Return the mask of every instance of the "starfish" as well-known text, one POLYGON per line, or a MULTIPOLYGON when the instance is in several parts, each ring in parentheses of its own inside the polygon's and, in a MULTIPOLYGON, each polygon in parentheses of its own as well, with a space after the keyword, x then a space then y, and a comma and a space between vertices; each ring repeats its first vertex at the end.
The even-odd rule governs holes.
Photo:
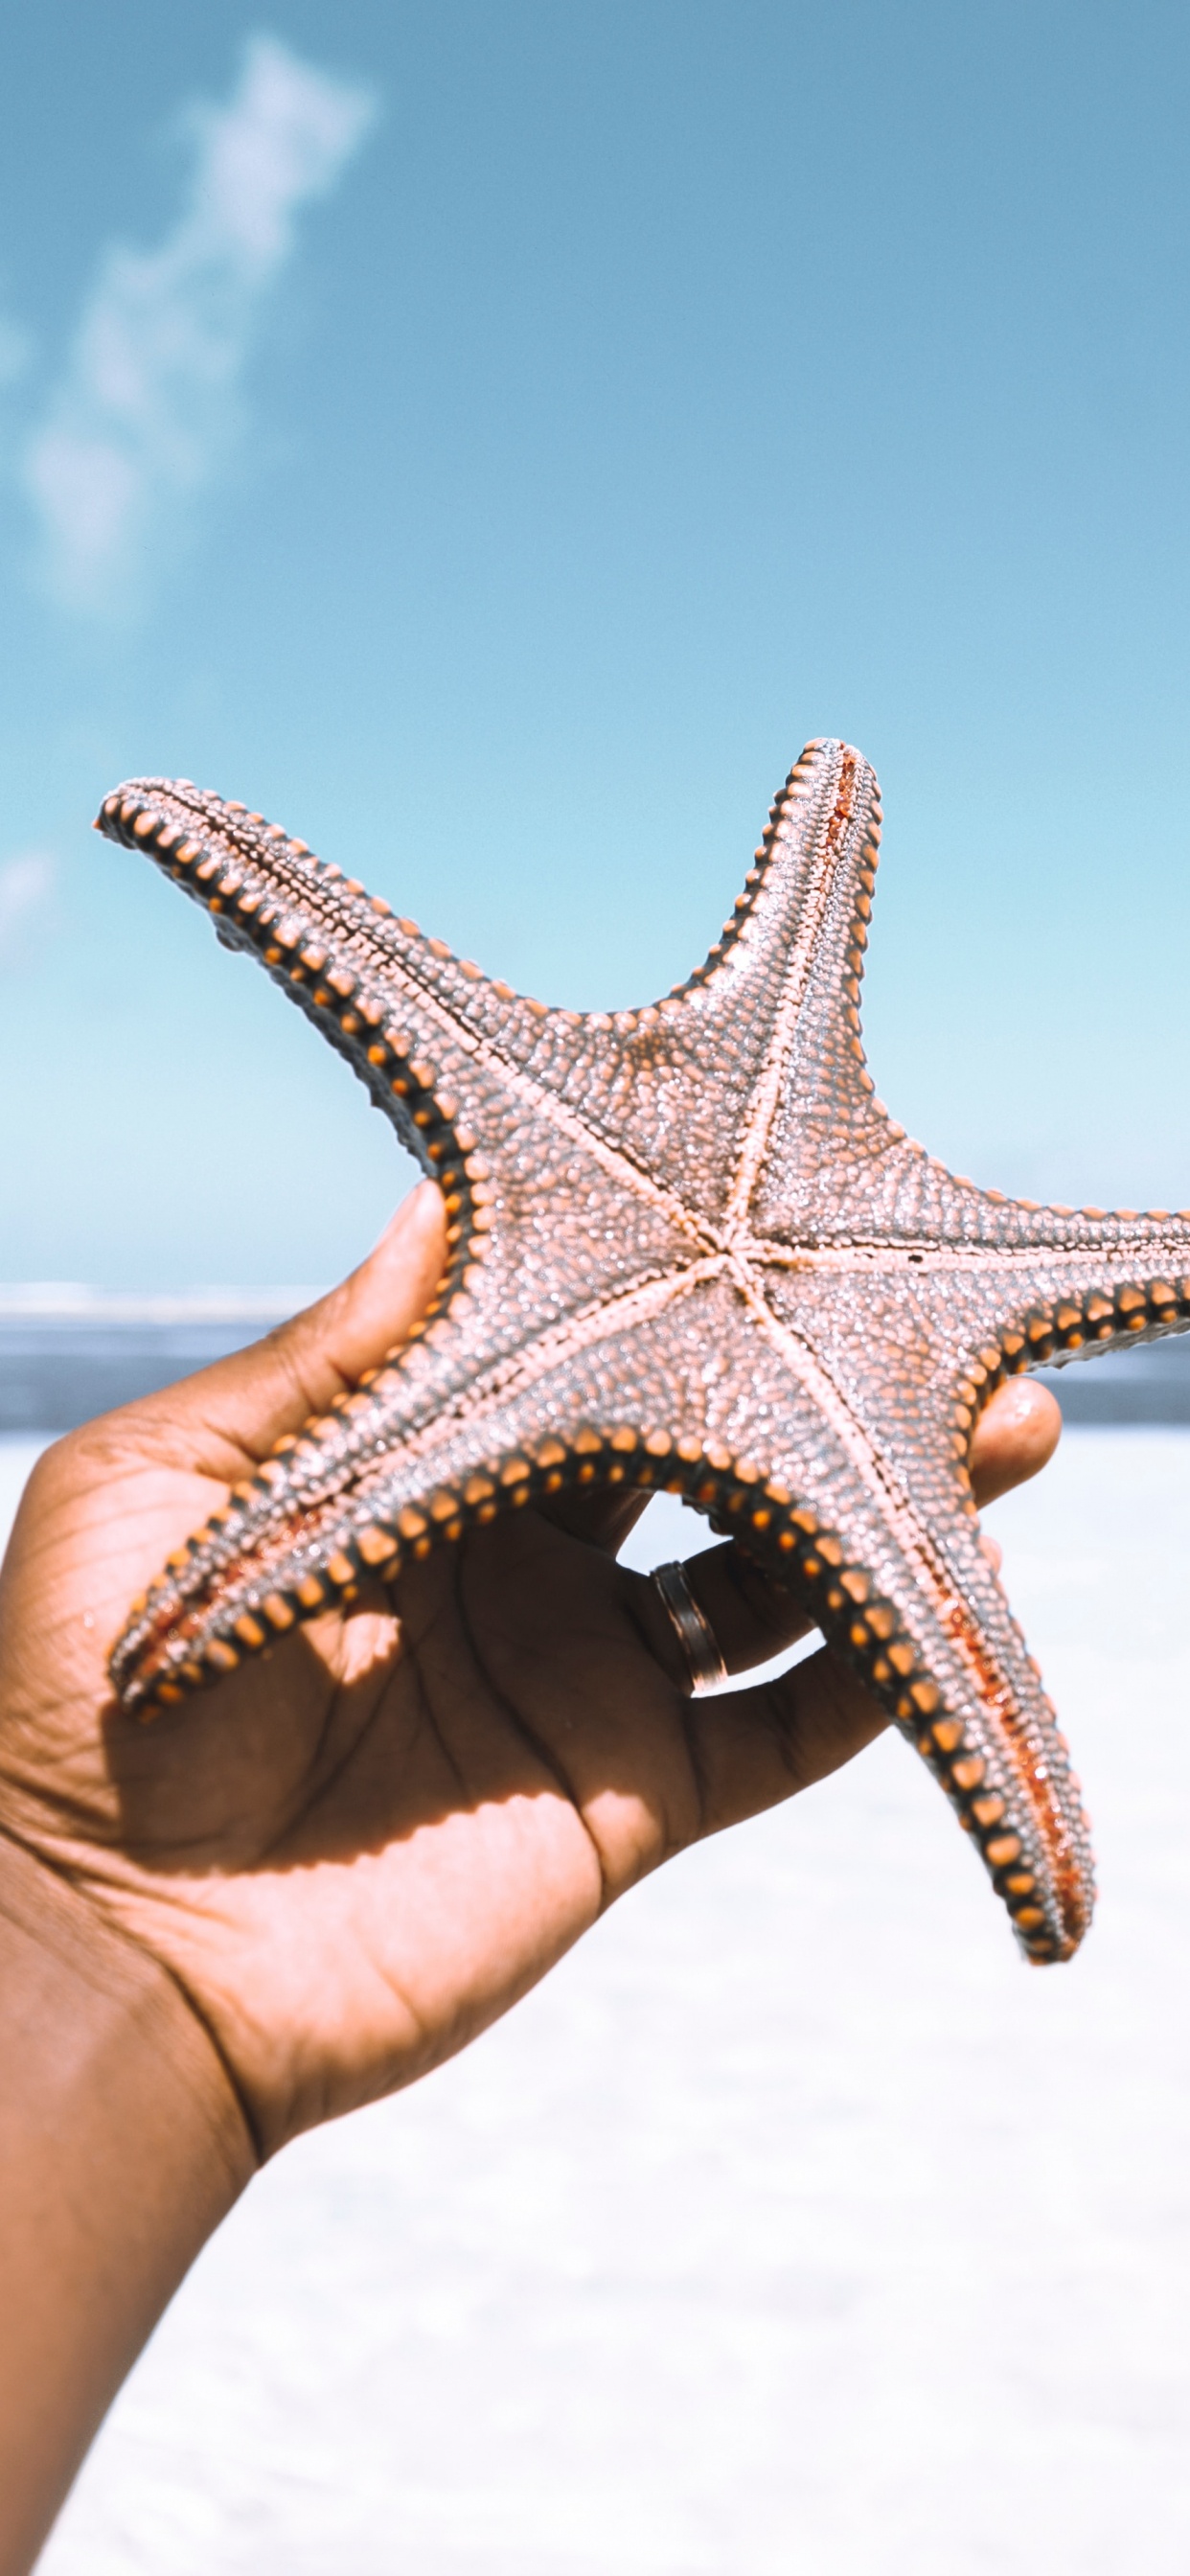
POLYGON ((865 1068, 858 1007, 882 812, 875 773, 848 745, 811 741, 777 797, 743 892, 707 961, 659 1003, 611 1014, 553 1010, 494 981, 259 815, 180 781, 135 780, 106 798, 96 827, 153 859, 214 916, 221 940, 254 954, 348 1060, 445 1194, 448 1264, 425 1320, 325 1416, 287 1440, 174 1557, 132 1611, 110 1665, 125 1710, 152 1717, 294 1627, 504 1510, 594 1483, 660 1488, 686 1498, 795 1591, 937 1776, 978 1848, 1028 1958, 1069 1957, 1091 1919, 1093 1876, 1087 1822, 1054 1713, 981 1541, 966 1463, 975 1416, 1006 1373, 1190 1326, 1190 1214, 1039 1207, 953 1177, 888 1115, 865 1068))

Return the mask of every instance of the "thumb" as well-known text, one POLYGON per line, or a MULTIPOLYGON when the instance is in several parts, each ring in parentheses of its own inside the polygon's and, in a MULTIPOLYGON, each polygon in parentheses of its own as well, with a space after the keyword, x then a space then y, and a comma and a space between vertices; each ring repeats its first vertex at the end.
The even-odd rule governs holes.
POLYGON ((425 1181, 404 1200, 371 1254, 339 1287, 256 1343, 158 1395, 147 1397, 106 1418, 101 1428, 110 1440, 118 1425, 119 1446, 161 1456, 231 1484, 267 1456, 284 1433, 298 1431, 310 1416, 325 1413, 338 1396, 404 1338, 431 1297, 446 1264, 445 1213, 437 1186, 425 1181))

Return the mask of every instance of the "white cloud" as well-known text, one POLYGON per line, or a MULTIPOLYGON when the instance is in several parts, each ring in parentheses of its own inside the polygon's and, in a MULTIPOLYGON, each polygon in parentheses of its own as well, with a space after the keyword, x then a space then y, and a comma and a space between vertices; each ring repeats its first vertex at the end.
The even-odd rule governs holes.
POLYGON ((248 44, 239 85, 225 108, 193 107, 186 117, 196 160, 181 217, 157 249, 145 252, 114 245, 103 258, 66 375, 26 453, 24 479, 42 522, 50 584, 67 606, 116 615, 143 598, 157 559, 170 552, 189 505, 211 481, 229 452, 239 421, 238 393, 263 298, 293 253, 298 209, 332 191, 373 119, 371 94, 312 68, 273 39, 257 37, 248 44))
POLYGON ((53 857, 41 851, 27 851, 0 865, 0 966, 4 963, 16 947, 22 929, 47 900, 52 890, 56 872, 53 857))

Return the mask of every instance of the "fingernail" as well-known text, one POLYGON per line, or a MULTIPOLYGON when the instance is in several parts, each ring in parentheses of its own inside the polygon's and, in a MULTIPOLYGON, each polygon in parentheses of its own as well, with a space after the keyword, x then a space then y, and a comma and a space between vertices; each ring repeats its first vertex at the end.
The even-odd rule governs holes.
POLYGON ((436 1183, 424 1178, 416 1184, 399 1204, 384 1228, 374 1248, 378 1250, 401 1238, 406 1231, 413 1230, 427 1219, 433 1206, 441 1215, 442 1207, 441 1195, 436 1183))

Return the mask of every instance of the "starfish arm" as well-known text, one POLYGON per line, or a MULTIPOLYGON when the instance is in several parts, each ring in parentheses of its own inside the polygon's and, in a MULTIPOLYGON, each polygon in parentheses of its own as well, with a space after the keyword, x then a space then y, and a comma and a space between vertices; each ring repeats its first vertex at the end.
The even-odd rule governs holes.
POLYGON ((989 1393, 994 1376, 975 1352, 980 1320, 974 1306, 959 1315, 949 1285, 926 1294, 884 1281, 857 1303, 821 1276, 764 1283, 764 1326, 833 1433, 837 1449, 824 1480, 811 1453, 801 1459, 803 1492, 822 1523, 830 1516, 834 1570, 819 1532, 808 1535, 818 1568, 823 1631, 853 1659, 947 1792, 983 1857, 1027 1955, 1040 1961, 1069 1957, 1090 1922, 1094 1872, 1080 1794, 1037 1671, 981 1543, 966 1463, 978 1392, 989 1393), (977 1392, 965 1369, 983 1380, 977 1392))
POLYGON ((898 1246, 923 1254, 1005 1252, 1022 1262, 1053 1249, 1075 1266, 1081 1254, 1089 1276, 1099 1255, 1110 1261, 1122 1249, 1142 1261, 1152 1255, 1154 1268, 1185 1263, 1190 1242, 1190 1211, 1080 1208, 1015 1199, 954 1174, 892 1122, 880 1103, 868 1102, 866 1122, 842 1123, 822 1153, 806 1150, 800 1129, 781 1112, 771 1161, 752 1207, 750 1230, 758 1250, 763 1243, 779 1259, 782 1246, 802 1252, 832 1248, 898 1246))
POLYGON ((351 878, 254 812, 180 780, 146 778, 127 782, 104 799, 95 827, 108 838, 144 853, 214 917, 219 938, 230 947, 253 953, 351 1064, 408 1144, 426 1160, 426 1142, 413 1126, 408 1094, 395 1094, 391 1075, 422 1053, 438 1064, 466 1059, 479 1069, 526 1078, 528 1090, 555 1091, 578 1014, 556 1011, 489 978, 351 878))
POLYGON ((1190 1328, 1190 1214, 1121 1211, 1104 1216, 1045 1209, 1020 1211, 1015 1233, 997 1251, 979 1245, 961 1253, 944 1251, 927 1267, 938 1306, 949 1309, 952 1330, 961 1315, 968 1346, 978 1327, 982 1344, 998 1352, 1003 1373, 1091 1358, 1100 1351, 1133 1347, 1190 1328))
POLYGON ((820 1296, 825 1330, 833 1313, 843 1326, 862 1302, 874 1354, 887 1334, 902 1356, 917 1313, 932 1318, 913 1365, 925 1371, 928 1350, 953 1354, 956 1372, 980 1391, 967 1399, 978 1408, 1000 1376, 1043 1365, 1060 1365, 1190 1329, 1190 1213, 1081 1210, 1032 1207, 955 1183, 940 1168, 935 1219, 920 1214, 903 1236, 864 1234, 856 1223, 849 1240, 794 1246, 754 1236, 745 1248, 759 1275, 820 1296), (969 1221, 965 1233, 943 1231, 960 1191, 969 1221))
POLYGON ((712 1222, 735 1222, 757 1183, 779 1102, 810 1092, 834 1118, 853 1119, 862 1133, 871 1125, 871 1086, 858 1041, 858 998, 880 829, 879 791, 873 770, 850 745, 828 741, 807 744, 777 797, 745 887, 717 944, 687 982, 653 1005, 612 1015, 590 1014, 577 1024, 569 1041, 566 1095, 634 1160, 664 1176, 688 1205, 712 1222))
POLYGON ((535 1005, 522 1003, 391 914, 386 904, 256 817, 175 782, 145 780, 123 787, 105 801, 98 823, 105 834, 144 851, 212 915, 221 940, 256 957, 348 1062, 407 1147, 445 1190, 451 1259, 438 1306, 457 1294, 485 1252, 516 1239, 503 1300, 487 1299, 488 1323, 503 1312, 506 1337, 515 1342, 525 1307, 562 1292, 561 1272, 579 1280, 579 1295, 702 1246, 699 1228, 675 1197, 564 1104, 548 1059, 532 1071, 503 1036, 539 1030, 535 1005), (488 1008, 479 989, 496 1001, 500 1039, 478 1033, 488 1008), (617 1200, 615 1229, 606 1220, 611 1196, 617 1200))

